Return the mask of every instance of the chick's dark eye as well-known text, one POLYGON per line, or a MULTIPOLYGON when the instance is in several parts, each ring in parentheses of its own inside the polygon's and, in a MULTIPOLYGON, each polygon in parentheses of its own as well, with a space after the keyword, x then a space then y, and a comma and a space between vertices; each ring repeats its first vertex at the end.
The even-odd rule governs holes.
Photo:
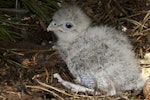
POLYGON ((71 28, 74 26, 70 23, 66 23, 66 28, 70 29, 71 28))

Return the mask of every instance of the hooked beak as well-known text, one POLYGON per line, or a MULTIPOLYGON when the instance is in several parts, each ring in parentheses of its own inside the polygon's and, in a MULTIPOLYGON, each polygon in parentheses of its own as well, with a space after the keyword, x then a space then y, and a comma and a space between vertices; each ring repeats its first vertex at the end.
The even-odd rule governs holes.
POLYGON ((53 24, 51 23, 50 23, 47 28, 47 32, 52 31, 54 31, 55 28, 53 24))
POLYGON ((52 23, 54 22, 51 22, 47 28, 47 32, 51 31, 56 32, 60 32, 58 31, 63 32, 62 25, 61 23, 61 25, 57 25, 57 26, 52 23))

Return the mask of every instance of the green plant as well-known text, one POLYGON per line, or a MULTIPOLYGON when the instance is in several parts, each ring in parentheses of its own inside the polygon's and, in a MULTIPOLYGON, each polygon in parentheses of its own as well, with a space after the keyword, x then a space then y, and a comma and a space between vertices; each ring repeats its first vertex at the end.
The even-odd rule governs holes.
POLYGON ((36 22, 38 19, 43 21, 47 21, 50 20, 50 16, 48 16, 49 11, 52 10, 57 9, 57 1, 53 0, 19 0, 21 1, 15 0, 1 0, 3 2, 0 2, 0 11, 4 11, 1 13, 0 14, 0 40, 6 40, 15 41, 16 39, 20 39, 21 37, 20 35, 21 31, 24 27, 28 29, 30 28, 30 29, 34 28, 35 29, 37 25, 36 22), (25 22, 20 19, 22 19, 24 18, 27 12, 28 12, 28 16, 32 15, 30 14, 34 14, 36 15, 36 19, 35 17, 34 22, 31 23, 28 21, 25 22), (15 3, 14 1, 15 1, 17 2, 15 3), (14 8, 11 7, 15 6, 14 7, 14 8))

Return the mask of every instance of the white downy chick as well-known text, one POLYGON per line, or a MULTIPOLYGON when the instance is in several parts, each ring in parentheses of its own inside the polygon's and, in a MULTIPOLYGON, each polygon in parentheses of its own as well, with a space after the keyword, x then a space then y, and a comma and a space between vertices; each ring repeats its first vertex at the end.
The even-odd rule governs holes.
POLYGON ((77 83, 90 89, 94 89, 97 88, 102 90, 110 95, 114 95, 119 94, 127 90, 141 90, 146 80, 145 81, 141 75, 141 74, 139 66, 136 61, 132 47, 129 42, 126 36, 121 32, 116 30, 116 29, 105 26, 98 26, 92 27, 90 26, 91 22, 90 18, 79 8, 75 6, 69 6, 71 7, 67 7, 59 9, 54 15, 52 19, 53 19, 49 26, 48 25, 47 31, 53 31, 58 37, 57 47, 61 56, 66 63, 70 71, 75 78, 77 83))

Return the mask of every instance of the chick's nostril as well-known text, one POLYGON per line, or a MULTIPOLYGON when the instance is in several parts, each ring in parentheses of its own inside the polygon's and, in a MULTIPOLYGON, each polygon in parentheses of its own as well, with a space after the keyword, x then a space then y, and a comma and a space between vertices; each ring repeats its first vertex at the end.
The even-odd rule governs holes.
POLYGON ((54 23, 54 27, 55 26, 58 24, 54 23))

